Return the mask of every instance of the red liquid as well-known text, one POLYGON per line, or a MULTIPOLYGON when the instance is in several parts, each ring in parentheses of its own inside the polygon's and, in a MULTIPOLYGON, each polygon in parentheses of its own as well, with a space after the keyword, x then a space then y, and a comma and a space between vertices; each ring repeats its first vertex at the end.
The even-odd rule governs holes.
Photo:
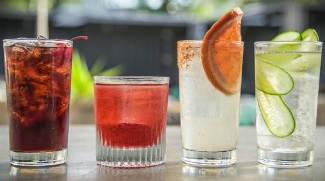
POLYGON ((108 146, 122 148, 131 148, 151 146, 157 144, 165 130, 166 121, 168 90, 168 84, 143 84, 139 85, 131 84, 97 84, 95 86, 95 110, 96 126, 98 134, 101 136, 102 143, 108 146))
POLYGON ((70 90, 71 61, 72 55, 72 47, 36 47, 16 46, 4 46, 5 56, 6 75, 7 87, 7 101, 9 117, 10 146, 10 150, 15 151, 36 152, 60 150, 67 147, 68 121, 69 112, 70 90))

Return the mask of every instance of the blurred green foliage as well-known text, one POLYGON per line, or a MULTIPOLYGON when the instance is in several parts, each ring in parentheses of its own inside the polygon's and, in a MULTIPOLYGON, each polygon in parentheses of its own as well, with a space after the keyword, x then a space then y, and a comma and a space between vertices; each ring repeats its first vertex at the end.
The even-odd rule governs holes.
MULTIPOLYGON (((322 0, 161 0, 149 1, 151 2, 155 2, 155 6, 151 5, 148 0, 129 0, 125 1, 117 0, 87 0, 90 1, 95 1, 91 4, 98 7, 105 8, 108 10, 113 9, 124 9, 136 11, 160 12, 172 14, 185 13, 194 15, 196 18, 206 20, 214 20, 222 15, 234 7, 241 7, 246 4, 259 2, 272 3, 277 3, 288 2, 292 1, 301 2, 305 4, 320 4, 325 2, 322 0), (132 8, 130 8, 130 4, 132 4, 132 8)), ((4 9, 15 10, 19 12, 35 12, 36 10, 38 0, 0 0, 0 9, 4 9)), ((63 5, 82 6, 86 6, 90 4, 83 0, 48 0, 48 4, 50 12, 63 5)))
POLYGON ((308 4, 317 4, 324 3, 324 1, 322 0, 243 0, 243 2, 244 4, 256 2, 267 2, 271 3, 282 2, 288 2, 293 1, 300 2, 308 4))
MULTIPOLYGON (((26 13, 27 12, 36 13, 37 6, 38 0, 0 0, 0 8, 4 8, 3 9, 26 13)), ((50 11, 60 6, 60 5, 70 3, 70 4, 81 5, 83 1, 79 0, 47 0, 48 4, 49 11, 50 11)))
POLYGON ((93 97, 93 76, 113 76, 122 75, 125 71, 125 67, 121 65, 117 65, 111 68, 104 70, 104 68, 107 62, 104 58, 99 58, 89 70, 84 57, 80 55, 79 51, 76 48, 73 53, 72 64, 71 87, 71 101, 72 103, 78 100, 83 99, 92 99, 93 97))

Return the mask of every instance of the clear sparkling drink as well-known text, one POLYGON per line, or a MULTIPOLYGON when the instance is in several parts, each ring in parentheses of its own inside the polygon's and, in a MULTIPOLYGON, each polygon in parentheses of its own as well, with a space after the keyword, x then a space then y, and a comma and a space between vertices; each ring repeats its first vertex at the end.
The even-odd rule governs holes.
MULTIPOLYGON (((268 77, 278 74, 272 74, 280 70, 291 77, 292 89, 284 94, 274 92, 273 95, 266 93, 269 90, 262 88, 256 88, 257 106, 257 117, 256 121, 258 152, 258 158, 259 162, 270 165, 285 166, 302 166, 311 165, 313 161, 314 144, 315 134, 317 107, 319 80, 321 60, 321 53, 322 45, 320 42, 316 43, 307 42, 305 46, 312 47, 306 50, 300 49, 293 51, 268 51, 267 46, 272 46, 272 42, 255 43, 255 62, 256 82, 260 76, 259 71, 268 72, 268 77), (280 127, 286 125, 289 134, 281 136, 276 127, 280 127), (268 101, 272 102, 276 98, 283 100, 274 107, 271 105, 266 106, 268 101), (270 63, 268 68, 261 67, 261 61, 270 63), (292 122, 294 126, 288 126, 287 122, 292 122), (272 127, 272 121, 276 123, 272 127), (286 108, 281 108, 284 104, 286 108)), ((278 78, 267 78, 264 83, 270 81, 274 85, 282 81, 284 76, 275 76, 278 78)), ((292 46, 300 46, 304 47, 303 43, 292 43, 292 46)))
MULTIPOLYGON (((183 157, 183 161, 187 163, 208 166, 225 165, 229 165, 236 162, 236 152, 238 127, 239 111, 240 91, 232 95, 226 95, 214 87, 208 79, 202 65, 201 46, 203 41, 195 41, 190 40, 178 42, 178 59, 179 73, 181 120, 182 137, 183 157)), ((240 48, 237 53, 241 52, 240 48)))

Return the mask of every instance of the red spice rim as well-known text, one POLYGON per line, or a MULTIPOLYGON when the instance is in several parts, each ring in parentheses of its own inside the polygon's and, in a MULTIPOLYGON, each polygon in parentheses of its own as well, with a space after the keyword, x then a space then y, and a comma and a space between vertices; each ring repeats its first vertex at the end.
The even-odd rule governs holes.
POLYGON ((199 47, 198 48, 202 46, 202 44, 207 43, 221 43, 225 44, 226 43, 230 45, 234 45, 238 46, 239 45, 243 45, 244 43, 243 41, 239 41, 229 40, 231 41, 225 40, 179 40, 178 43, 191 45, 191 46, 195 47, 199 47))

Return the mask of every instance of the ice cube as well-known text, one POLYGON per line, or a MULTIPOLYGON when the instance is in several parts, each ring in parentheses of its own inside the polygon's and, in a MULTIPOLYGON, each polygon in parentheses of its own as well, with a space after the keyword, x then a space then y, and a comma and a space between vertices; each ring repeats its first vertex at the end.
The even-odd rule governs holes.
POLYGON ((22 46, 14 46, 13 48, 9 47, 9 51, 7 52, 6 53, 7 57, 10 57, 10 61, 13 62, 18 62, 25 61, 29 58, 29 54, 30 52, 29 48, 22 46))

